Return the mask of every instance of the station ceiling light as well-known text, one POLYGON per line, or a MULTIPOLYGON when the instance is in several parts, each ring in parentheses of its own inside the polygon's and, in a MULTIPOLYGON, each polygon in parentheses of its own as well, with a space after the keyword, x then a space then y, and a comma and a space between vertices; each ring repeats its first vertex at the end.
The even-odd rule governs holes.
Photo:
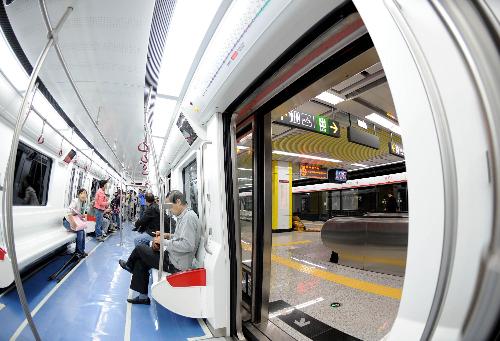
POLYGON ((375 113, 366 116, 365 118, 401 136, 401 129, 398 125, 387 119, 375 113))
POLYGON ((306 159, 318 160, 323 161, 335 163, 340 163, 344 161, 339 160, 321 157, 311 155, 301 154, 294 153, 276 150, 273 150, 272 153, 278 155, 288 156, 301 158, 306 159))
POLYGON ((250 147, 244 146, 242 146, 238 145, 237 148, 239 150, 245 150, 250 149, 250 147))
POLYGON ((357 163, 353 163, 350 165, 357 167, 367 168, 370 166, 366 165, 357 163))
POLYGON ((324 102, 328 103, 332 105, 335 105, 343 101, 344 101, 344 99, 331 93, 327 91, 326 91, 324 92, 323 92, 317 96, 315 98, 324 102))
POLYGON ((251 171, 254 169, 248 168, 238 168, 238 170, 245 171, 251 171))

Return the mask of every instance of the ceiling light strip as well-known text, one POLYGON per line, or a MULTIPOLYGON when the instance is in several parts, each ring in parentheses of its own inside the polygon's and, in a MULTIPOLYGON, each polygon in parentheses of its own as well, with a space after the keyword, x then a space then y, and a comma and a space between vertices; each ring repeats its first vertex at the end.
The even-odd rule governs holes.
POLYGON ((178 101, 171 117, 171 119, 159 157, 159 163, 161 164, 162 157, 167 143, 167 138, 170 134, 171 128, 172 130, 174 120, 177 119, 179 109, 182 102, 193 77, 208 46, 219 25, 226 13, 232 2, 232 0, 222 0, 222 1, 214 17, 211 22, 194 58, 180 93, 178 99, 178 101))
POLYGON ((278 155, 294 157, 323 161, 335 163, 340 163, 344 161, 339 160, 321 157, 312 155, 300 154, 282 151, 277 150, 273 150, 272 153, 278 155))

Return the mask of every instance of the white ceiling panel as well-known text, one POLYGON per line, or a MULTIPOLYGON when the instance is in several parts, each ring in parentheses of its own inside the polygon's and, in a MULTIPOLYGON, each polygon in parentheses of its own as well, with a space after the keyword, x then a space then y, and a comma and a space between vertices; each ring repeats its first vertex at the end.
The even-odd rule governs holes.
MULTIPOLYGON (((54 51, 50 52, 40 74, 42 80, 58 103, 75 124, 102 155, 119 171, 121 161, 135 168, 139 167, 140 154, 136 148, 144 136, 143 127, 144 87, 146 62, 150 28, 154 5, 154 0, 133 1, 129 0, 90 0, 84 1, 50 0, 46 2, 53 27, 69 5, 74 6, 73 10, 59 35, 59 44, 69 69, 95 121, 112 148, 116 139, 117 148, 116 153, 122 160, 118 161, 111 150, 100 136, 80 103, 67 79, 54 51)), ((27 0, 18 0, 6 9, 16 36, 33 66, 46 41, 47 34, 37 1, 27 0)))

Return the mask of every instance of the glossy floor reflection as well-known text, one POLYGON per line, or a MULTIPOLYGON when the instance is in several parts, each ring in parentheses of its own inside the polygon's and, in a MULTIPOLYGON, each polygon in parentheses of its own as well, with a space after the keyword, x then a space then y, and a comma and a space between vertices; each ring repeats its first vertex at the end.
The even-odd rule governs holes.
MULTIPOLYGON (((379 340, 388 333, 397 314, 404 278, 402 277, 361 270, 335 264, 329 262, 331 251, 322 245, 320 234, 321 222, 305 222, 314 232, 295 232, 273 233, 270 303, 276 308, 270 312, 270 320, 297 340, 321 340, 331 338, 331 333, 325 329, 325 325, 362 340, 379 340), (293 319, 297 313, 297 309, 311 317, 311 323, 307 325, 308 320, 293 319), (308 337, 297 330, 307 330, 308 337), (316 331, 314 320, 318 321, 316 331)), ((249 231, 242 231, 242 257, 251 255, 251 246, 246 238, 249 231)))
MULTIPOLYGON (((47 281, 48 276, 64 262, 65 256, 59 258, 24 281, 25 290, 39 332, 43 340, 182 340, 206 335, 198 320, 180 316, 169 311, 153 301, 150 306, 132 306, 126 302, 129 292, 130 274, 122 270, 118 264, 118 259, 127 257, 132 250, 135 233, 131 231, 131 226, 126 224, 123 235, 124 245, 119 245, 120 239, 119 232, 111 236, 103 243, 97 245, 91 241, 87 245, 87 251, 93 251, 58 287, 54 281, 47 281)), ((33 340, 30 329, 23 323, 24 318, 16 292, 13 290, 0 297, 0 303, 6 306, 0 310, 0 320, 2 324, 0 331, 0 340, 8 340, 13 336, 20 340, 33 340)))

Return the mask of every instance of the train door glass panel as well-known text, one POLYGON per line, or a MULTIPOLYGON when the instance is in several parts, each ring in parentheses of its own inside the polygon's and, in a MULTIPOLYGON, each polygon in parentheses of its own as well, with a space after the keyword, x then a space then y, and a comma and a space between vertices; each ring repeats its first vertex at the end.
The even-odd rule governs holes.
POLYGON ((357 211, 358 209, 359 202, 358 195, 358 189, 351 189, 347 190, 343 190, 341 198, 342 206, 342 210, 345 211, 357 211))
POLYGON ((254 156, 253 149, 253 139, 251 130, 237 136, 237 182, 239 205, 239 222, 241 237, 241 247, 242 253, 241 257, 242 263, 242 299, 247 305, 251 305, 252 289, 252 256, 253 234, 253 210, 254 206, 253 199, 253 160, 254 156))
POLYGON ((340 191, 331 191, 329 192, 328 193, 328 197, 330 204, 330 218, 340 213, 341 207, 341 198, 340 191))
POLYGON ((183 169, 183 173, 184 191, 188 204, 195 213, 198 214, 198 197, 197 174, 197 166, 196 159, 183 169))
POLYGON ((13 200, 13 205, 26 205, 43 206, 47 205, 50 175, 52 164, 52 159, 20 142, 18 148, 15 165, 13 200))

